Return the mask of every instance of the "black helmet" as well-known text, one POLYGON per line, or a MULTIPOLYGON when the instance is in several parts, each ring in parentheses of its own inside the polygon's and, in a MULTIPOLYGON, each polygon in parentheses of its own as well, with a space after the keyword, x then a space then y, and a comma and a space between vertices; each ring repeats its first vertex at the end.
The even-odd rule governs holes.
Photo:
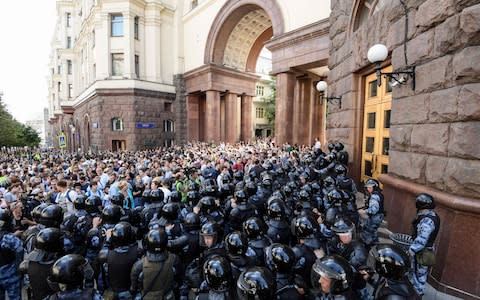
POLYGON ((315 237, 316 234, 318 230, 318 222, 310 215, 305 215, 297 218, 295 221, 294 230, 295 228, 295 236, 299 239, 303 239, 315 237))
POLYGON ((345 233, 352 232, 354 225, 351 221, 347 219, 339 218, 339 220, 338 218, 330 229, 337 234, 341 234, 345 233))
POLYGON ((283 219, 285 216, 285 205, 283 201, 279 199, 275 199, 268 204, 267 214, 269 218, 274 219, 278 219, 276 220, 283 219))
POLYGON ((59 288, 63 291, 70 290, 76 288, 83 288, 83 282, 85 275, 85 269, 88 264, 85 258, 80 255, 76 254, 68 254, 58 259, 53 265, 51 269, 50 275, 48 278, 49 283, 58 284, 59 288))
POLYGON ((165 251, 167 247, 168 240, 168 236, 167 235, 162 227, 159 228, 150 230, 146 236, 144 241, 146 250, 151 253, 161 253, 165 251))
POLYGON ((271 176, 267 175, 265 175, 262 179, 262 186, 267 187, 267 188, 271 186, 272 184, 272 180, 271 176))
POLYGON ((205 213, 209 211, 215 207, 215 198, 211 196, 205 196, 200 199, 199 204, 202 212, 206 212, 205 213))
POLYGON ((81 195, 78 195, 73 201, 74 208, 78 210, 84 210, 85 208, 85 200, 86 202, 85 196, 81 195))
POLYGON ((177 203, 166 203, 162 208, 161 216, 166 219, 170 221, 172 221, 178 219, 178 217, 179 207, 177 203))
POLYGON ((306 190, 302 189, 298 195, 299 201, 303 201, 308 202, 310 201, 310 195, 306 190))
POLYGON ((119 193, 120 194, 112 195, 110 198, 110 202, 115 205, 122 207, 124 203, 125 197, 123 194, 119 193))
POLYGON ((207 260, 203 266, 204 277, 207 282, 209 287, 213 290, 224 290, 228 289, 231 285, 232 278, 231 275, 231 268, 229 262, 224 258, 220 256, 216 255, 211 258, 207 260))
POLYGON ((199 200, 199 194, 198 192, 194 190, 189 190, 191 191, 187 192, 187 201, 193 205, 193 206, 197 204, 199 200))
POLYGON ((85 209, 88 213, 92 214, 101 212, 102 202, 99 196, 94 195, 89 197, 85 200, 85 209))
POLYGON ((181 200, 181 196, 179 192, 177 191, 172 191, 170 195, 170 202, 175 203, 179 203, 181 200))
POLYGON ((0 231, 10 231, 10 230, 12 226, 12 215, 9 209, 1 209, 0 207, 0 231))
POLYGON ((252 267, 241 273, 237 281, 237 294, 240 300, 247 299, 251 299, 268 300, 273 299, 276 289, 276 285, 273 276, 269 270, 265 268, 261 267, 252 267))
POLYGON ((331 152, 332 152, 333 149, 334 151, 335 146, 333 142, 329 142, 327 145, 327 147, 330 153, 331 152))
POLYGON ((52 228, 44 228, 36 235, 35 240, 35 248, 38 249, 50 252, 59 252, 63 251, 64 244, 63 236, 60 230, 57 228, 50 227, 52 228))
POLYGON ((213 197, 217 195, 217 188, 214 181, 213 182, 207 181, 209 182, 206 182, 202 191, 202 195, 205 196, 211 196, 213 197))
POLYGON ((111 244, 113 248, 114 248, 131 245, 135 239, 135 234, 133 229, 131 225, 127 222, 121 222, 117 224, 116 224, 112 230, 111 237, 111 244))
POLYGON ((312 284, 315 288, 319 286, 319 281, 320 277, 324 277, 332 279, 332 283, 329 291, 323 291, 326 293, 331 293, 336 294, 344 292, 348 290, 351 286, 353 278, 353 273, 352 268, 349 264, 343 257, 336 255, 326 256, 316 261, 312 268, 311 275, 312 284))
POLYGON ((164 194, 162 190, 158 189, 154 190, 151 190, 150 193, 150 201, 153 202, 157 202, 155 203, 162 202, 164 199, 164 194))
POLYGON ((338 164, 336 165, 335 166, 335 171, 337 175, 346 176, 348 172, 348 170, 346 166, 342 164, 338 164))
POLYGON ((233 255, 244 255, 247 251, 248 245, 248 241, 245 235, 239 231, 235 231, 227 235, 225 239, 225 246, 228 253, 228 254, 233 255))
POLYGON ((41 217, 41 213, 43 209, 49 205, 50 204, 45 203, 41 203, 33 209, 31 213, 32 217, 35 222, 39 223, 39 221, 41 217))
POLYGON ((344 147, 343 143, 339 142, 337 142, 336 144, 335 142, 334 149, 338 152, 342 151, 344 148, 344 147))
POLYGON ((327 193, 327 198, 330 204, 341 204, 344 198, 342 193, 336 189, 334 189, 327 193))
POLYGON ((54 227, 59 228, 61 223, 63 222, 63 216, 64 216, 62 208, 59 206, 54 204, 50 204, 42 210, 39 222, 46 227, 54 227))
POLYGON ((285 245, 279 243, 275 243, 267 247, 265 254, 267 265, 271 268, 272 272, 286 273, 290 273, 293 267, 296 262, 295 254, 291 248, 285 245))
POLYGON ((410 262, 409 257, 405 251, 401 248, 395 245, 385 244, 380 244, 375 247, 373 254, 376 262, 375 265, 376 272, 381 276, 391 280, 400 280, 404 278, 408 273, 410 269, 410 262))
POLYGON ((285 200, 284 197, 284 193, 283 195, 282 191, 278 190, 276 190, 272 193, 272 197, 274 197, 280 199, 284 201, 285 200))
POLYGON ((378 191, 380 188, 379 182, 375 179, 374 179, 371 178, 367 180, 364 186, 366 187, 364 188, 369 187, 373 187, 374 191, 378 191))
POLYGON ((213 221, 208 221, 201 227, 200 234, 200 245, 204 247, 206 247, 205 241, 204 238, 206 236, 213 237, 213 244, 217 244, 217 241, 221 240, 223 236, 223 233, 221 229, 219 224, 213 221))
POLYGON ((293 192, 293 191, 289 185, 286 185, 282 187, 282 190, 286 196, 290 196, 293 192))
MULTIPOLYGON (((251 196, 256 194, 257 192, 257 186, 254 182, 250 181, 246 183, 245 187, 245 191, 247 195, 247 196, 251 196)), ((252 173, 254 173, 253 171, 252 173)))
POLYGON ((416 206, 417 210, 424 209, 434 209, 435 207, 435 202, 433 196, 430 195, 426 193, 421 193, 415 198, 416 206))
POLYGON ((185 230, 189 231, 192 230, 196 230, 200 229, 200 223, 201 225, 200 217, 196 214, 192 212, 186 215, 183 223, 184 225, 185 230))
POLYGON ((313 182, 311 186, 312 188, 312 192, 315 193, 319 192, 321 190, 321 186, 316 182, 314 182, 314 184, 313 182))
POLYGON ((327 176, 323 181, 323 184, 325 188, 331 188, 335 186, 336 184, 336 183, 335 179, 331 176, 327 176))
POLYGON ((235 192, 234 196, 236 201, 238 202, 236 203, 243 203, 247 202, 247 196, 243 190, 238 190, 240 191, 235 192))
POLYGON ((262 219, 261 219, 257 217, 249 217, 243 224, 243 230, 249 239, 253 239, 257 238, 265 232, 266 226, 262 219))
POLYGON ((102 223, 107 224, 117 224, 120 220, 122 215, 122 211, 120 206, 116 205, 111 205, 106 207, 105 207, 102 212, 102 223))

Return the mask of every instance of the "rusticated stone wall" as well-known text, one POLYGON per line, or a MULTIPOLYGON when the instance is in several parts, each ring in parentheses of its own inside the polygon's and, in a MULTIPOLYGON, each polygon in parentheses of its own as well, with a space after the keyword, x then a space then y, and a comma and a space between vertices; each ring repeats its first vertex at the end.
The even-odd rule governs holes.
POLYGON ((480 294, 480 257, 477 253, 480 246, 480 147, 477 141, 480 137, 480 0, 406 0, 408 25, 406 44, 407 51, 405 63, 404 43, 406 15, 399 0, 385 1, 385 6, 354 31, 354 24, 359 0, 331 0, 330 35, 331 42, 329 65, 329 95, 342 96, 342 110, 336 105, 328 105, 327 126, 327 139, 344 141, 351 154, 350 168, 353 176, 359 179, 363 131, 364 76, 373 72, 375 67, 367 61, 367 50, 373 45, 379 43, 385 44, 389 50, 389 57, 384 65, 392 64, 394 70, 400 70, 407 65, 416 65, 416 86, 413 91, 410 85, 394 87, 391 114, 389 165, 388 174, 379 176, 384 185, 388 223, 392 231, 409 233, 415 210, 412 198, 420 192, 429 192, 437 198, 437 210, 443 220, 437 240, 437 263, 433 268, 429 282, 439 289, 469 300, 480 294))

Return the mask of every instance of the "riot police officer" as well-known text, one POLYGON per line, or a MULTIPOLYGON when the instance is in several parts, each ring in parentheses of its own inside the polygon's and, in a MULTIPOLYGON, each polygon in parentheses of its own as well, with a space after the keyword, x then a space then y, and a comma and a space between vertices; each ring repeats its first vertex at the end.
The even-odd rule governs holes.
POLYGON ((247 255, 247 251, 254 251, 248 247, 248 242, 246 236, 240 232, 236 231, 227 235, 225 239, 225 245, 227 253, 227 259, 229 260, 232 271, 232 276, 235 281, 237 280, 241 272, 245 271, 249 267, 254 265, 253 252, 247 255))
POLYGON ((295 264, 296 260, 295 254, 291 248, 282 244, 274 243, 266 249, 266 257, 267 265, 274 274, 276 283, 276 290, 275 295, 276 299, 284 300, 291 299, 304 299, 305 289, 304 279, 293 273, 291 271, 295 264))
POLYGON ((277 199, 270 202, 268 206, 267 212, 268 218, 267 222, 268 228, 267 234, 273 242, 285 244, 289 245, 290 241, 289 225, 286 219, 286 210, 284 202, 279 199, 277 199))
POLYGON ((131 284, 130 279, 130 273, 133 265, 136 261, 138 257, 138 251, 135 237, 135 233, 131 225, 126 222, 120 222, 114 226, 111 232, 111 249, 103 249, 100 251, 98 259, 100 264, 102 264, 102 271, 105 272, 106 285, 108 288, 104 293, 104 299, 132 299, 129 289, 131 284))
POLYGON ((234 299, 235 297, 234 291, 232 291, 232 282, 231 269, 229 264, 227 260, 220 256, 214 256, 205 262, 203 269, 203 273, 205 280, 200 289, 200 294, 196 298, 197 300, 218 299, 234 299))
POLYGON ((183 232, 181 236, 177 238, 168 240, 168 249, 173 253, 179 253, 179 256, 184 266, 186 266, 191 263, 192 260, 199 256, 200 252, 199 237, 200 223, 200 219, 198 215, 192 212, 184 217, 183 228, 183 232))
POLYGON ((47 282, 47 278, 50 273, 51 268, 56 260, 61 257, 63 250, 63 238, 62 234, 58 228, 44 228, 36 236, 34 245, 35 247, 25 258, 20 267, 20 272, 27 275, 29 279, 29 287, 28 292, 32 293, 31 298, 37 300, 43 299, 48 296, 54 293, 47 282))
POLYGON ((74 299, 99 300, 103 299, 100 295, 98 291, 92 288, 84 288, 84 279, 94 273, 85 258, 77 254, 68 254, 58 259, 53 265, 51 269, 50 275, 47 280, 53 289, 59 291, 47 298, 50 300, 55 300, 59 299, 63 300, 74 299))
POLYGON ((237 295, 240 300, 256 299, 261 300, 268 300, 273 299, 276 290, 275 281, 272 274, 268 269, 261 267, 252 267, 241 273, 237 281, 237 295))
POLYGON ((375 261, 375 269, 380 277, 378 282, 373 285, 377 287, 374 292, 374 299, 383 300, 406 299, 421 299, 408 279, 407 276, 410 270, 410 260, 406 252, 396 245, 380 244, 375 247, 373 254, 375 261))
POLYGON ((266 226, 264 222, 260 218, 256 217, 252 217, 243 222, 243 230, 247 237, 249 247, 255 252, 256 266, 264 266, 264 251, 266 247, 272 244, 272 240, 266 234, 266 226))
POLYGON ((235 207, 231 211, 229 217, 230 225, 233 230, 241 230, 244 221, 251 217, 256 215, 257 213, 254 205, 248 202, 247 196, 243 190, 235 192, 234 196, 235 202, 235 207))
POLYGON ((167 251, 167 244, 168 238, 163 228, 150 230, 144 240, 144 247, 147 253, 133 265, 131 272, 131 285, 130 290, 136 294, 141 295, 142 299, 148 300, 159 299, 175 299, 174 290, 175 282, 181 282, 181 275, 183 271, 178 256, 167 251))
POLYGON ((440 223, 440 219, 437 213, 433 210, 435 207, 435 202, 433 196, 425 193, 420 193, 415 199, 415 201, 417 212, 416 218, 413 222, 412 234, 413 242, 409 249, 409 253, 414 261, 414 267, 410 275, 410 279, 418 293, 418 294, 423 295, 428 273, 428 269, 434 264, 434 243, 439 231, 440 223))
POLYGON ((5 299, 5 290, 7 293, 10 300, 21 300, 21 278, 18 267, 23 257, 23 246, 22 241, 11 233, 12 223, 12 215, 10 211, 6 209, 0 209, 0 299, 5 299))
POLYGON ((363 222, 362 239, 369 249, 373 244, 378 243, 378 229, 382 222, 384 218, 384 197, 380 189, 379 182, 374 179, 368 179, 365 184, 366 191, 368 196, 365 202, 365 208, 358 210, 362 218, 361 222, 363 222))
POLYGON ((352 300, 356 299, 351 290, 351 286, 353 275, 352 268, 345 259, 336 255, 331 256, 326 256, 316 261, 311 271, 311 275, 312 284, 317 290, 313 299, 328 300, 338 299, 343 300, 352 300))

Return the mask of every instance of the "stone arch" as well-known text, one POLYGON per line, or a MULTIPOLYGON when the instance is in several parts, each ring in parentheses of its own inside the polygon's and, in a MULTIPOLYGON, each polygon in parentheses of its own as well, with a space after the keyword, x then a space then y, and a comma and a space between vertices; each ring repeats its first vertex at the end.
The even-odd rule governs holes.
POLYGON ((364 22, 370 18, 374 14, 379 10, 386 4, 386 0, 355 0, 350 17, 349 28, 348 34, 351 34, 357 30, 362 24, 364 22))
POLYGON ((221 9, 219 13, 216 17, 211 27, 207 40, 204 58, 204 63, 209 64, 224 65, 224 58, 229 38, 233 32, 240 30, 237 25, 248 15, 260 11, 264 13, 257 17, 261 18, 268 17, 271 25, 258 33, 249 47, 245 63, 238 71, 251 71, 252 62, 259 54, 264 42, 268 40, 273 36, 277 36, 284 33, 284 22, 280 7, 276 1, 272 0, 241 0, 239 1, 228 1, 221 9), (260 43, 262 46, 258 50, 260 43))

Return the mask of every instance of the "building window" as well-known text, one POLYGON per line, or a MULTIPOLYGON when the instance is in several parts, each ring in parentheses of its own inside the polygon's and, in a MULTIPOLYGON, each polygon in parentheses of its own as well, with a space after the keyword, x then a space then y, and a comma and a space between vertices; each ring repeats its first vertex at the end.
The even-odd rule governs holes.
POLYGON ((123 131, 124 129, 123 120, 120 118, 114 118, 110 121, 112 121, 112 131, 123 131))
POLYGON ((135 68, 135 72, 136 78, 137 78, 141 77, 139 75, 139 57, 140 56, 136 55, 134 57, 135 68))
POLYGON ((60 94, 61 90, 61 82, 57 82, 57 90, 60 94))
POLYGON ((66 27, 71 27, 71 13, 67 12, 69 13, 66 13, 66 27))
POLYGON ((174 132, 174 122, 171 120, 164 120, 163 125, 164 123, 164 132, 174 132))
POLYGON ((192 10, 198 6, 198 0, 192 0, 191 3, 191 8, 192 10))
POLYGON ((256 118, 260 119, 263 118, 264 118, 264 108, 260 107, 257 107, 256 110, 256 118))
POLYGON ((134 38, 137 40, 139 40, 139 17, 137 16, 135 17, 134 18, 134 38))
POLYGON ((57 74, 61 74, 61 65, 58 65, 57 68, 57 74))
POLYGON ((173 111, 172 110, 172 103, 166 102, 164 104, 164 111, 169 112, 173 111))
POLYGON ((123 16, 121 15, 111 15, 111 35, 112 37, 123 36, 123 16))
POLYGON ((383 8, 388 2, 384 0, 362 0, 358 5, 358 7, 355 16, 354 28, 353 29, 355 32, 362 25, 367 23, 368 19, 383 8))
POLYGON ((92 48, 96 47, 95 46, 95 30, 93 30, 92 33, 92 48))
POLYGON ((122 53, 113 53, 111 54, 112 62, 112 76, 119 76, 123 75, 124 63, 124 54, 122 53))
POLYGON ((71 60, 67 60, 67 74, 70 75, 72 74, 72 62, 71 60))
POLYGON ((96 64, 93 64, 93 68, 92 66, 93 72, 93 78, 95 81, 96 77, 96 64))
POLYGON ((72 98, 73 94, 73 84, 68 84, 68 98, 72 98))
POLYGON ((72 47, 71 41, 71 37, 69 35, 67 38, 67 43, 66 48, 69 49, 72 47))
POLYGON ((259 96, 264 96, 264 86, 258 85, 256 87, 256 95, 259 96))

